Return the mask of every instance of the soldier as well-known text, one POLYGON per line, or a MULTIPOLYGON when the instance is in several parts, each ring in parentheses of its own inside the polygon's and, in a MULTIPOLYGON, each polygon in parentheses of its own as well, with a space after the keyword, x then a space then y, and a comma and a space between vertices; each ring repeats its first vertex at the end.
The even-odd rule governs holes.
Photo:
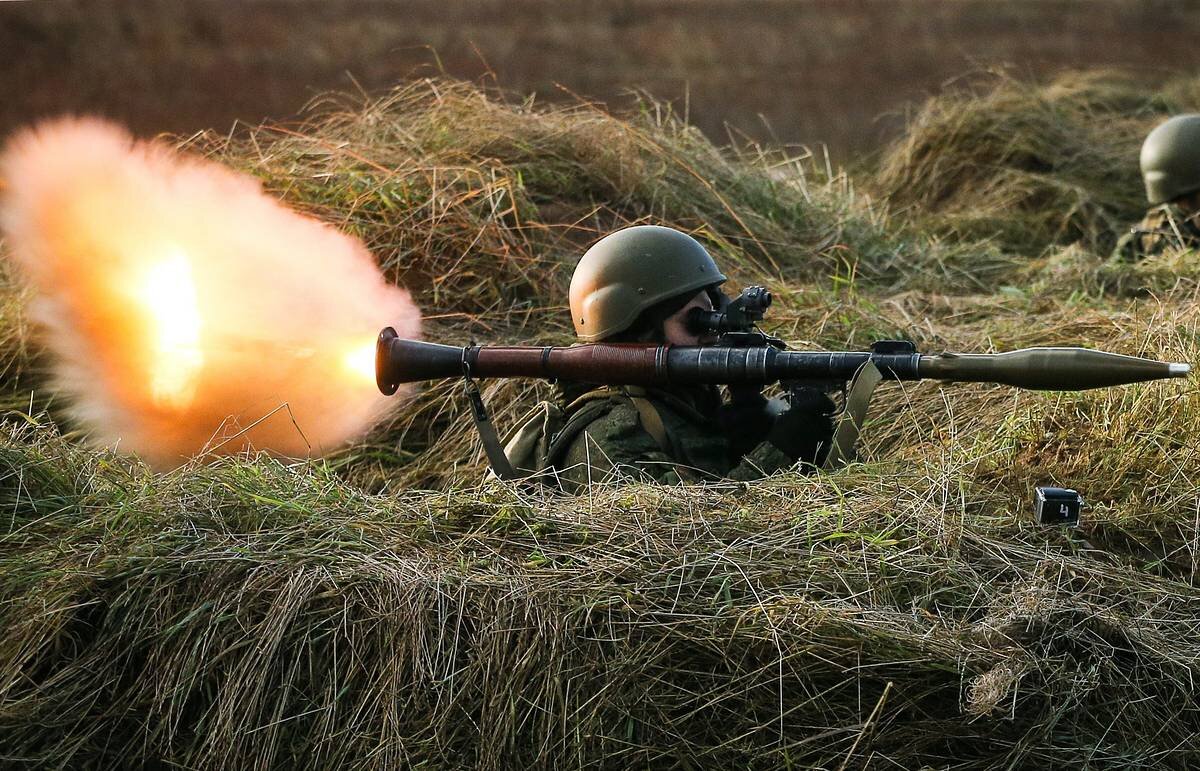
POLYGON ((1113 260, 1131 262, 1173 250, 1200 248, 1200 114, 1188 114, 1173 117, 1155 128, 1147 137, 1141 149, 1140 164, 1149 203, 1153 206, 1142 221, 1120 239, 1113 253, 1113 260))
MULTIPOLYGON (((573 489, 623 473, 665 483, 720 478, 743 480, 758 478, 795 464, 819 464, 831 445, 833 402, 822 392, 813 388, 794 394, 792 405, 764 399, 757 391, 727 404, 713 386, 674 387, 669 389, 603 388, 575 383, 561 385, 566 426, 554 443, 559 448, 549 460, 565 487, 573 489)), ((693 238, 677 230, 655 226, 635 226, 611 234, 590 247, 577 266, 570 286, 570 305, 576 332, 582 342, 652 342, 687 346, 710 343, 688 327, 687 316, 693 308, 712 310, 726 300, 718 288, 725 278, 707 251, 693 238)))

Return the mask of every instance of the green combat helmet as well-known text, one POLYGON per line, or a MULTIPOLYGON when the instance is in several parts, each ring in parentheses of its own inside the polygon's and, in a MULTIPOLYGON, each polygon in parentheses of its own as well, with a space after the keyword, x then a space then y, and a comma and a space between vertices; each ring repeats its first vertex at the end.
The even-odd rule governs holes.
POLYGON ((643 311, 662 301, 724 282, 726 278, 703 246, 691 236, 672 228, 644 225, 622 229, 603 238, 588 249, 581 259, 573 275, 569 293, 570 307, 577 336, 584 342, 595 342, 628 329, 643 311))
POLYGON ((1156 127, 1146 138, 1141 149, 1140 164, 1149 204, 1158 205, 1171 201, 1200 189, 1200 114, 1186 114, 1173 117, 1156 127))

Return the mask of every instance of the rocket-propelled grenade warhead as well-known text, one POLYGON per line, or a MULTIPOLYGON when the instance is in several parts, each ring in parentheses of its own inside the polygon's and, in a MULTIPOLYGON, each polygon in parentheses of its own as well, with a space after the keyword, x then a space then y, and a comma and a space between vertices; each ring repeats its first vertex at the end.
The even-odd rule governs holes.
POLYGON ((870 351, 832 352, 782 350, 772 346, 674 346, 643 344, 593 344, 563 347, 473 346, 456 347, 399 338, 395 331, 387 327, 379 336, 376 353, 376 380, 382 393, 393 394, 401 383, 455 377, 527 377, 611 385, 658 385, 829 382, 849 381, 868 361, 876 365, 884 379, 989 382, 1036 390, 1084 390, 1160 379, 1186 377, 1191 370, 1190 364, 1172 363, 1081 348, 1030 348, 998 354, 919 354, 911 343, 887 341, 875 344, 870 351))
POLYGON ((1191 369, 1189 364, 1167 362, 1076 347, 1037 347, 996 354, 959 354, 949 353, 921 357, 918 367, 919 377, 953 381, 967 381, 1000 383, 1033 390, 1080 390, 1113 386, 1160 379, 1186 377, 1191 369))

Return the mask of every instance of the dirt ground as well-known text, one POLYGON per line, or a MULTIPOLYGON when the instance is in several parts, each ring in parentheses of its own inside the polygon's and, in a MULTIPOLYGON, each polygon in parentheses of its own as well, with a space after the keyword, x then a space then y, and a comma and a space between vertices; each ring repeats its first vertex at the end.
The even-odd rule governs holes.
POLYGON ((619 104, 634 87, 677 102, 708 135, 723 141, 728 130, 792 143, 829 144, 837 161, 873 147, 898 129, 905 106, 973 69, 1005 63, 1024 75, 1097 64, 1129 66, 1150 76, 1193 69, 1200 63, 1200 3, 1133 0, 982 2, 962 0, 518 0, 477 2, 352 0, 261 0, 254 2, 42 0, 0 3, 0 134, 44 114, 97 111, 123 120, 141 132, 186 131, 291 116, 312 96, 328 89, 381 90, 402 77, 438 71, 473 79, 492 75, 505 88, 554 100, 568 91, 619 104))

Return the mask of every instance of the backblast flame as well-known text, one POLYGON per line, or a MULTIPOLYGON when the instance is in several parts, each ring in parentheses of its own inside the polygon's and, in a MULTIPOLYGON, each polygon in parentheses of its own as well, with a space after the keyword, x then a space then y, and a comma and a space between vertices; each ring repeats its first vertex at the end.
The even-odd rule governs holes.
POLYGON ((205 358, 199 345, 201 323, 190 264, 181 252, 173 250, 168 258, 150 267, 138 298, 150 312, 152 361, 149 376, 151 395, 157 405, 184 409, 194 397, 197 374, 205 358))
POLYGON ((6 183, 2 214, 9 253, 36 291, 33 310, 53 355, 54 384, 69 395, 75 417, 99 442, 139 453, 158 466, 172 466, 196 454, 261 449, 295 457, 323 452, 362 432, 387 404, 374 385, 372 350, 377 329, 391 324, 408 336, 418 334, 419 314, 405 291, 387 283, 362 243, 286 208, 263 192, 255 180, 159 143, 136 142, 121 129, 97 120, 60 120, 24 132, 10 142, 0 162, 0 176, 6 183))
POLYGON ((349 371, 367 383, 374 385, 376 381, 375 364, 375 356, 376 342, 374 336, 365 343, 354 347, 346 351, 343 358, 343 366, 349 371))

